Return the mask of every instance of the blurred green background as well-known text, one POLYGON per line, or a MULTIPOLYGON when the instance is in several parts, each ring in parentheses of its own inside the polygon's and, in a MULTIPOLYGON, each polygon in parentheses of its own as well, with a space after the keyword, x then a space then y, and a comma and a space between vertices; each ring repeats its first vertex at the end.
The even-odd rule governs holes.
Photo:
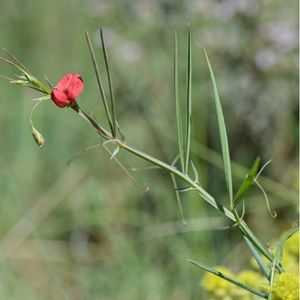
MULTIPOLYGON (((88 29, 99 55, 100 51, 99 27, 104 26, 112 70, 119 120, 129 143, 169 163, 176 154, 175 108, 172 89, 173 31, 178 30, 179 42, 181 97, 185 98, 186 23, 191 22, 193 41, 193 159, 199 171, 201 183, 217 199, 226 203, 225 184, 221 168, 220 148, 208 70, 204 59, 203 48, 207 50, 214 69, 223 105, 233 163, 234 183, 237 188, 255 157, 259 154, 264 162, 272 158, 273 162, 264 172, 260 182, 267 191, 272 209, 277 210, 277 219, 272 219, 268 214, 263 196, 256 188, 248 195, 246 218, 252 228, 265 243, 274 241, 297 220, 298 191, 298 1, 279 1, 237 0, 215 1, 128 0, 102 1, 90 0, 42 1, 0 0, 0 45, 10 50, 41 79, 45 73, 54 84, 66 73, 79 72, 85 80, 85 90, 79 99, 79 104, 98 120, 104 120, 104 112, 100 100, 84 34, 88 29)), ((11 86, 2 79, 0 83, 0 120, 1 144, 0 167, 0 299, 148 299, 206 299, 198 282, 203 273, 185 261, 190 258, 212 265, 225 265, 238 272, 247 262, 248 253, 237 230, 221 230, 229 223, 193 193, 183 196, 183 209, 188 225, 182 225, 169 175, 158 170, 134 173, 141 187, 146 184, 150 187, 147 193, 137 189, 123 172, 100 147, 78 157, 70 168, 66 163, 76 152, 99 142, 98 136, 72 111, 59 109, 50 101, 41 105, 34 115, 34 123, 46 138, 46 145, 39 150, 32 139, 28 118, 36 93, 20 87, 11 86)), ((118 157, 129 167, 141 168, 148 165, 122 151, 118 157)), ((14 70, 1 62, 0 74, 14 76, 14 70)))

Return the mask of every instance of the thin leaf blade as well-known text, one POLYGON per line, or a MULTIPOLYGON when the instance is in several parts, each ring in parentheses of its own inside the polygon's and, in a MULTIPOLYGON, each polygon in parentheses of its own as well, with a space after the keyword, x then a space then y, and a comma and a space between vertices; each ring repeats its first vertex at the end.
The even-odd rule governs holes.
POLYGON ((204 51, 205 55, 208 66, 212 84, 213 88, 215 105, 216 109, 218 125, 219 132, 221 144, 225 176, 227 187, 230 203, 230 207, 233 208, 233 197, 232 176, 230 158, 230 157, 227 134, 226 129, 223 113, 216 82, 212 67, 211 66, 209 59, 205 50, 204 51))
POLYGON ((186 106, 187 104, 186 111, 186 133, 185 140, 186 138, 185 151, 185 166, 184 173, 188 173, 189 164, 190 160, 191 135, 191 130, 192 108, 192 59, 191 38, 191 28, 189 24, 188 26, 187 43, 188 54, 187 55, 187 97, 186 106))
POLYGON ((177 38, 177 34, 175 31, 174 36, 174 93, 175 99, 176 115, 177 135, 178 142, 179 156, 182 172, 184 169, 184 150, 183 145, 184 143, 183 138, 182 117, 181 107, 180 105, 178 91, 178 49, 177 38))
POLYGON ((244 237, 244 238, 252 254, 261 270, 265 277, 268 279, 270 278, 270 271, 261 257, 259 253, 256 248, 252 245, 251 241, 245 236, 244 237))
POLYGON ((238 191, 234 199, 234 207, 237 207, 246 194, 250 189, 255 179, 260 163, 260 159, 261 158, 257 157, 249 171, 238 190, 238 191))
POLYGON ((96 59, 94 51, 90 37, 87 31, 85 33, 88 46, 92 61, 96 77, 98 86, 103 103, 106 115, 109 125, 112 134, 114 132, 113 128, 113 124, 109 108, 104 90, 100 74, 98 65, 96 59))
POLYGON ((113 137, 116 137, 116 129, 117 125, 116 116, 115 102, 113 88, 112 80, 110 72, 109 62, 108 60, 108 56, 104 39, 103 29, 101 27, 100 31, 100 35, 102 47, 103 54, 106 70, 107 78, 109 87, 111 104, 111 108, 112 124, 112 129, 113 129, 112 133, 113 137))

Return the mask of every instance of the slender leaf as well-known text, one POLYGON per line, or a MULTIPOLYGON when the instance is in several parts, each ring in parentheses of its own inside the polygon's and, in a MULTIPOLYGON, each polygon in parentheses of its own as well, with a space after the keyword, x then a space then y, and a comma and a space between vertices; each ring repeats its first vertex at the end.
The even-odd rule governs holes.
POLYGON ((233 284, 250 292, 264 299, 267 299, 268 295, 257 290, 243 283, 236 280, 230 276, 227 275, 211 267, 201 263, 197 262, 196 262, 193 260, 188 259, 189 262, 195 265, 201 269, 217 276, 223 279, 228 281, 233 284))
POLYGON ((100 30, 100 34, 102 46, 103 53, 106 69, 107 76, 110 94, 111 105, 112 119, 112 125, 113 129, 112 133, 113 137, 116 137, 116 128, 117 126, 115 104, 113 89, 112 81, 110 73, 108 57, 104 39, 103 31, 102 27, 100 30))
POLYGON ((187 42, 187 48, 188 52, 187 55, 187 97, 186 106, 187 104, 186 111, 186 122, 185 151, 185 164, 184 173, 188 174, 188 170, 190 161, 190 157, 191 135, 191 129, 192 107, 192 59, 191 38, 191 29, 189 25, 188 27, 187 42))
MULTIPOLYGON (((271 262, 274 260, 273 252, 272 254, 261 242, 255 235, 243 220, 241 220, 241 222, 239 225, 240 228, 244 236, 245 235, 246 236, 255 248, 271 262)), ((280 272, 282 272, 282 267, 278 264, 276 264, 276 269, 280 272)))
POLYGON ((229 149, 225 123, 221 104, 218 93, 217 86, 214 74, 209 59, 205 50, 204 51, 207 62, 210 74, 212 84, 213 88, 214 96, 215 103, 217 116, 219 132, 221 143, 223 160, 225 177, 226 180, 229 197, 230 203, 230 207, 233 208, 233 199, 232 176, 229 149))
POLYGON ((110 112, 105 94, 100 74, 98 65, 96 59, 94 51, 89 34, 86 31, 86 38, 92 61, 96 77, 98 86, 103 103, 106 115, 110 128, 112 135, 114 131, 114 129, 110 112))
POLYGON ((250 189, 255 179, 260 163, 260 158, 258 157, 253 164, 250 170, 243 181, 234 199, 234 206, 237 207, 240 202, 244 197, 245 195, 250 189))
POLYGON ((270 276, 270 271, 261 257, 259 253, 255 247, 253 245, 249 239, 245 236, 244 237, 244 238, 252 254, 259 266, 261 270, 265 277, 269 280, 270 276))
POLYGON ((176 116, 177 132, 178 140, 179 156, 181 165, 181 169, 183 172, 184 168, 184 150, 183 146, 184 140, 183 142, 182 121, 182 115, 179 98, 178 93, 178 51, 177 38, 177 34, 175 31, 174 36, 174 88, 176 112, 176 116))

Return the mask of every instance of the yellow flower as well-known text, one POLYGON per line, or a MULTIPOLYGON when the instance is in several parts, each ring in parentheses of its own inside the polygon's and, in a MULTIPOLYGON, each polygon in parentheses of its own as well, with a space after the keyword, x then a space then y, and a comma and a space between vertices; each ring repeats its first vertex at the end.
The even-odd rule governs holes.
POLYGON ((238 276, 238 280, 244 283, 245 284, 257 289, 259 289, 264 278, 258 273, 250 270, 244 270, 246 271, 241 271, 238 276))
MULTIPOLYGON (((203 278, 201 282, 202 286, 207 292, 210 300, 252 300, 256 298, 253 295, 247 291, 219 277, 210 273, 206 273, 203 278)), ((231 271, 224 267, 216 267, 214 268, 226 275, 233 277, 236 277, 231 271)), ((248 281, 243 277, 247 277, 253 279, 253 276, 251 277, 250 272, 252 276, 254 272, 248 271, 249 272, 248 276, 246 271, 242 276, 245 280, 242 282, 246 282, 248 281)), ((259 278, 258 276, 258 280, 260 280, 259 278)))
POLYGON ((275 282, 271 290, 272 292, 272 299, 275 300, 298 300, 299 298, 299 276, 297 275, 285 272, 276 276, 275 282))

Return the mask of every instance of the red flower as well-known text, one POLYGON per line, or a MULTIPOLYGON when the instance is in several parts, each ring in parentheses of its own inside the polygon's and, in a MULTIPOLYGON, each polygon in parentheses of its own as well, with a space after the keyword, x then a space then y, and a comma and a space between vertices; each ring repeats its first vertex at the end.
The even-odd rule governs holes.
POLYGON ((70 106, 82 92, 84 87, 82 78, 81 77, 78 73, 71 74, 69 73, 62 77, 54 88, 51 93, 51 98, 57 106, 62 107, 70 106))

